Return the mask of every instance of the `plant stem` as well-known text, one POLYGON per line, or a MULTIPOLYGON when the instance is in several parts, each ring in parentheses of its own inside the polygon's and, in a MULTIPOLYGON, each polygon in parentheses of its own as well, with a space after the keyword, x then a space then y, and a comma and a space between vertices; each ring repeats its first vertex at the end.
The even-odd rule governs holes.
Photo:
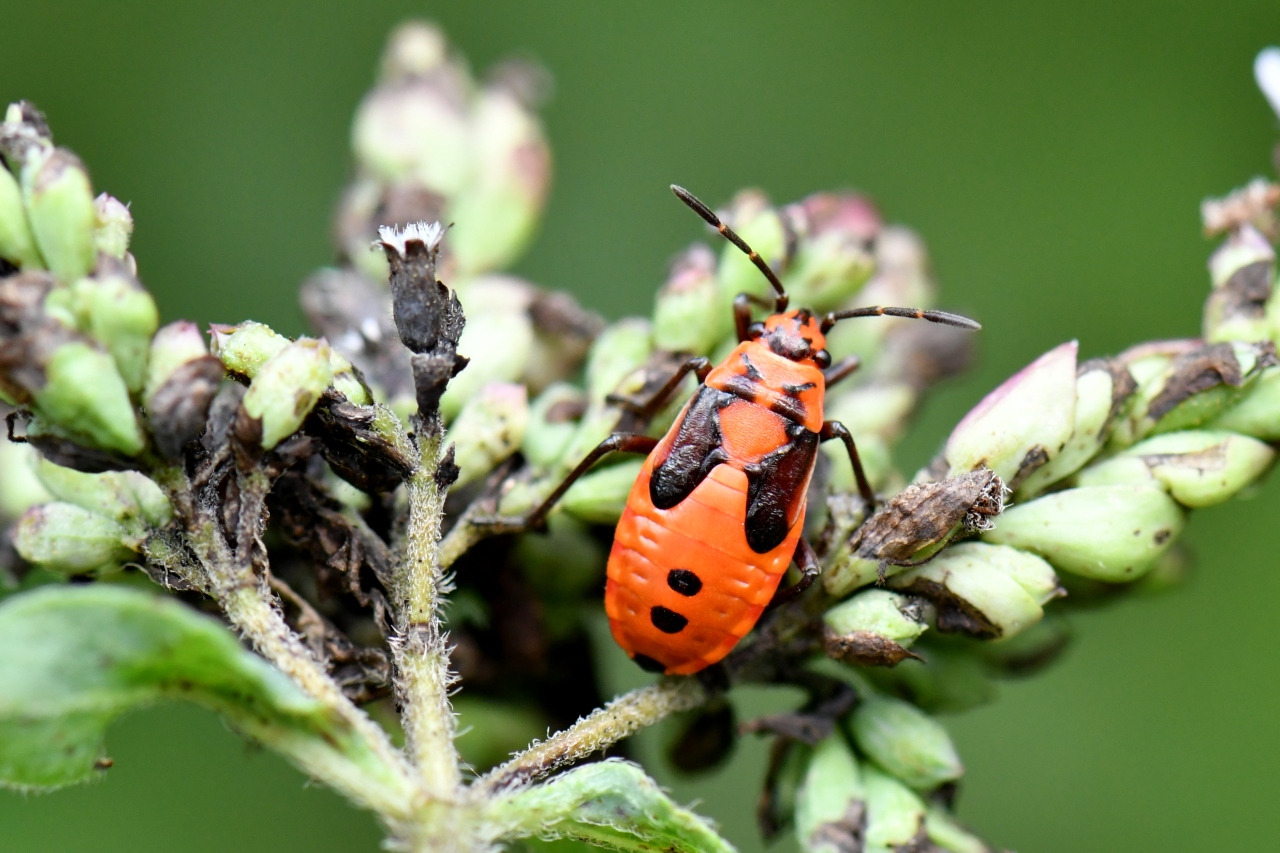
POLYGON ((694 678, 675 678, 629 692, 580 720, 572 726, 531 747, 478 780, 471 788, 476 794, 488 797, 509 789, 527 784, 558 769, 578 761, 664 719, 671 714, 699 706, 709 697, 705 688, 694 678))

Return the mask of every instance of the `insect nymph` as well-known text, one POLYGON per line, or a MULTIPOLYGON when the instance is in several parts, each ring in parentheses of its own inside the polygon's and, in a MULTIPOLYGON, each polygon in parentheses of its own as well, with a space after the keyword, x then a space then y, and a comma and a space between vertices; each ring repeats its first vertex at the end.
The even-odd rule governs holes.
POLYGON ((776 291, 771 314, 762 322, 751 322, 752 297, 742 293, 733 304, 739 345, 718 366, 701 357, 689 357, 653 399, 664 400, 691 371, 701 384, 663 438, 618 433, 603 441, 525 521, 540 520, 566 489, 604 455, 616 451, 648 454, 617 527, 608 563, 605 605, 614 638, 640 666, 669 674, 691 674, 721 660, 755 625, 793 560, 802 572, 802 579, 783 593, 794 596, 809 586, 820 572, 817 557, 802 535, 808 487, 820 442, 839 438, 846 446, 862 498, 872 504, 875 498, 861 465, 852 436, 842 424, 823 419, 825 389, 857 369, 856 356, 833 364, 824 335, 840 319, 886 315, 919 319, 970 329, 981 328, 972 320, 945 312, 876 306, 833 312, 819 317, 806 308, 789 310, 786 289, 768 264, 696 197, 673 184, 676 195, 752 260, 776 291))

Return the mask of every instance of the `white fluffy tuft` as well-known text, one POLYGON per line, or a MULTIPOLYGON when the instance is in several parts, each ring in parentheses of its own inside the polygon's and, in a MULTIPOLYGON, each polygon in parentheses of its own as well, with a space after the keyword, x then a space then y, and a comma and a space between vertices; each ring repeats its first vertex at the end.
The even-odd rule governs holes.
POLYGON ((402 257, 406 255, 406 243, 413 241, 422 242, 427 249, 433 251, 437 249, 445 233, 445 227, 438 222, 420 222, 409 223, 402 228, 394 225, 379 227, 379 238, 378 245, 394 248, 402 257))

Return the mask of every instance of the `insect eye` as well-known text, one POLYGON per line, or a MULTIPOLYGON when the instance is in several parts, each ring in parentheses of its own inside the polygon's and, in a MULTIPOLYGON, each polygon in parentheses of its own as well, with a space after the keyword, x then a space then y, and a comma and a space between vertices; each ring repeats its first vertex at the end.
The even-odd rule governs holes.
POLYGON ((763 335, 765 331, 764 323, 754 322, 749 327, 747 331, 748 337, 753 340, 757 339, 763 335))
POLYGON ((812 358, 819 368, 825 369, 830 366, 832 361, 830 353, 826 350, 822 349, 813 354, 812 358))

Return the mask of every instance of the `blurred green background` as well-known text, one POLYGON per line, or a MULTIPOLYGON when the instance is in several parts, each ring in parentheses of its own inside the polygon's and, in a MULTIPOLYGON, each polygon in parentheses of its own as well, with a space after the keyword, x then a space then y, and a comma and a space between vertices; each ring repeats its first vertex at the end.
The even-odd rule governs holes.
MULTIPOLYGON (((513 51, 541 59, 557 79, 546 119, 558 169, 544 227, 519 271, 542 284, 571 290, 610 317, 647 309, 671 254, 702 232, 665 189, 676 180, 716 203, 752 183, 784 202, 819 188, 859 187, 874 195, 890 219, 916 226, 929 242, 948 304, 984 321, 980 368, 934 397, 907 448, 907 463, 921 463, 983 391, 1051 345, 1078 336, 1083 357, 1116 351, 1137 340, 1196 334, 1207 278, 1197 203, 1269 171, 1278 122, 1252 84, 1251 58, 1280 37, 1275 3, 806 3, 372 2, 1 2, 0 99, 31 98, 48 113, 59 140, 84 156, 98 186, 133 204, 140 275, 159 297, 165 317, 232 322, 251 316, 294 334, 302 330, 294 289, 306 272, 329 261, 329 212, 348 171, 347 126, 390 26, 413 14, 437 18, 478 69, 513 51)), ((1187 539, 1200 557, 1193 581, 1179 592, 1086 614, 1076 620, 1078 640, 1061 664, 1032 681, 1009 684, 996 704, 948 721, 968 767, 959 813, 999 844, 1026 851, 1267 849, 1278 840, 1272 805, 1280 756, 1280 643, 1272 626, 1277 608, 1280 489, 1274 482, 1253 499, 1196 513, 1187 539)), ((270 756, 245 747, 209 713, 171 706, 134 715, 110 733, 116 766, 101 785, 34 798, 0 794, 0 849, 7 851, 376 851, 379 835, 374 823, 270 756)), ((680 798, 698 800, 744 850, 759 849, 749 817, 762 767, 762 746, 745 743, 728 771, 710 779, 670 780, 680 798)))

